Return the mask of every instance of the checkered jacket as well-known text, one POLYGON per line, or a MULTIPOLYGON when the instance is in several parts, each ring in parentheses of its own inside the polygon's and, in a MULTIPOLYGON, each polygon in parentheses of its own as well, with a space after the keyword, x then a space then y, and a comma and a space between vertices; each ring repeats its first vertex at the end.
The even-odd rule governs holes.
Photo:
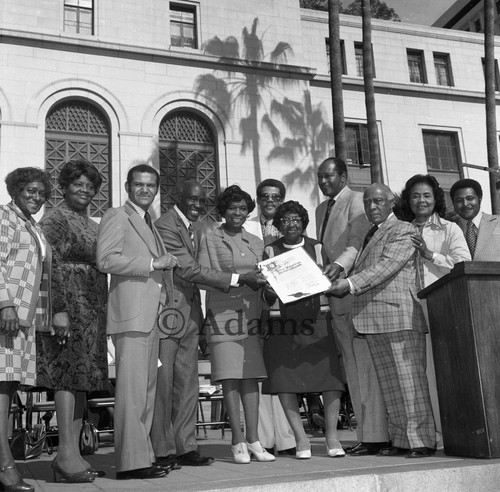
POLYGON ((13 202, 0 207, 0 309, 7 307, 15 307, 21 326, 30 327, 34 320, 38 331, 50 331, 50 309, 49 305, 50 271, 51 250, 40 229, 35 232, 35 223, 27 219, 13 202), (39 237, 44 241, 46 249, 46 258, 43 262, 39 237))
POLYGON ((378 229, 366 246, 359 254, 349 278, 353 286, 354 297, 352 315, 355 328, 359 333, 372 334, 394 332, 404 330, 427 331, 426 325, 421 305, 417 297, 417 291, 415 283, 415 264, 414 259, 415 251, 411 241, 410 235, 416 232, 415 227, 406 222, 400 221, 392 214, 378 229))

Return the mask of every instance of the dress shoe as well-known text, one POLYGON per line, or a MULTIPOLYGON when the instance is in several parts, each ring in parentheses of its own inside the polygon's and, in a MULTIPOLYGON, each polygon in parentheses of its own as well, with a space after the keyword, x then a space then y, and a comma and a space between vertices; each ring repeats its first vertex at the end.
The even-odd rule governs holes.
POLYGON ((162 457, 157 457, 155 462, 154 465, 161 467, 169 471, 174 470, 178 470, 182 468, 180 464, 177 460, 177 456, 173 454, 169 454, 169 455, 162 457))
POLYGON ((386 447, 381 449, 378 453, 378 455, 383 456, 399 456, 406 455, 409 453, 409 449, 402 448, 391 446, 393 447, 386 447))
POLYGON ((407 458, 421 458, 428 457, 432 456, 435 452, 435 449, 426 447, 420 447, 416 448, 411 448, 408 453, 407 458))
POLYGON ((341 444, 338 440, 334 440, 333 446, 331 449, 326 441, 326 444, 325 442, 327 455, 330 457, 343 457, 345 456, 345 452, 341 444))
POLYGON ((90 469, 85 470, 89 473, 95 476, 96 477, 103 477, 107 474, 102 470, 98 470, 93 468, 88 468, 90 469))
POLYGON ((139 479, 149 479, 160 478, 165 476, 169 473, 165 469, 155 466, 151 466, 151 467, 129 470, 118 472, 116 474, 116 480, 139 479))
POLYGON ((277 454, 281 456, 295 456, 296 452, 296 448, 294 447, 292 448, 290 448, 278 451, 277 454))
MULTIPOLYGON (((0 481, 0 490, 8 492, 34 492, 35 488, 22 480, 19 474, 17 483, 8 485, 0 481)), ((4 473, 8 470, 16 468, 15 464, 10 466, 4 467, 0 467, 0 473, 4 473)))
POLYGON ((54 458, 51 465, 53 472, 54 481, 57 483, 61 481, 64 481, 68 483, 86 483, 93 482, 96 476, 87 470, 79 471, 81 472, 69 473, 62 469, 54 458))
POLYGON ((252 454, 258 461, 263 462, 271 462, 276 460, 275 456, 269 453, 265 450, 263 448, 259 441, 252 443, 247 442, 247 448, 250 454, 252 454))
POLYGON ((248 464, 251 460, 248 451, 247 445, 244 441, 239 443, 231 446, 231 448, 235 462, 238 464, 248 464))
POLYGON ((351 456, 359 456, 376 455, 381 449, 389 446, 389 443, 384 442, 376 443, 369 443, 361 442, 348 451, 345 451, 351 456))
POLYGON ((215 461, 213 457, 200 456, 197 451, 190 451, 190 452, 177 456, 178 463, 182 466, 204 466, 209 465, 215 461))

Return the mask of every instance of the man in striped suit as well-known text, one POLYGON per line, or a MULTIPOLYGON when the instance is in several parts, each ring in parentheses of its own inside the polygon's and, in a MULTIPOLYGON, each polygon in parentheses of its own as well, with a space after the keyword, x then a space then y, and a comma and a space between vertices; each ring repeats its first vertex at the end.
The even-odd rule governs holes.
POLYGON ((436 434, 426 375, 426 354, 425 339, 426 325, 422 308, 416 294, 414 257, 415 251, 412 246, 411 237, 415 230, 411 224, 398 220, 392 212, 394 196, 390 189, 382 184, 373 184, 364 193, 363 202, 367 218, 373 225, 366 237, 353 269, 348 278, 335 281, 328 293, 343 295, 350 293, 354 295, 352 313, 355 330, 365 336, 370 350, 388 413, 389 434, 392 441, 392 447, 382 449, 379 454, 386 456, 407 455, 410 459, 431 456, 434 452, 436 444, 436 434))

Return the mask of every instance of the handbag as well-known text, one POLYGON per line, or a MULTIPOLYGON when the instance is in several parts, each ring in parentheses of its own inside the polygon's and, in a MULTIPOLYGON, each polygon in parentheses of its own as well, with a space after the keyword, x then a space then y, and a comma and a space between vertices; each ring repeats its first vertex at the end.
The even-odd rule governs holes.
POLYGON ((90 455, 95 453, 99 448, 98 433, 96 428, 90 421, 85 418, 82 427, 80 435, 79 443, 79 447, 81 455, 90 455))
POLYGON ((44 424, 37 424, 30 430, 24 428, 14 430, 10 444, 10 447, 14 460, 24 460, 33 459, 39 457, 44 449, 47 448, 47 453, 52 454, 52 449, 46 445, 46 430, 44 424))

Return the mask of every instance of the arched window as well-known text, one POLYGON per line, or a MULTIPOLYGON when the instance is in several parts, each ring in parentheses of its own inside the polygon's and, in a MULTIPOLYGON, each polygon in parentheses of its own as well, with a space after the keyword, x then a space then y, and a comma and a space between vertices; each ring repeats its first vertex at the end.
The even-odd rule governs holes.
POLYGON ((94 198, 89 208, 91 217, 101 217, 111 204, 110 133, 110 125, 104 113, 94 105, 80 100, 72 100, 62 102, 51 109, 46 119, 45 168, 51 177, 53 192, 51 198, 46 204, 46 208, 49 209, 59 204, 63 199, 62 192, 56 184, 60 169, 66 161, 78 159, 85 159, 95 165, 102 175, 103 181, 101 188, 94 198))
POLYGON ((207 194, 207 211, 203 220, 218 220, 215 208, 215 199, 218 193, 218 169, 216 156, 214 132, 206 120, 196 113, 186 110, 180 110, 167 114, 160 123, 159 130, 160 176, 161 209, 162 213, 173 206, 176 200, 175 192, 178 186, 185 180, 195 180, 201 183, 207 194))

